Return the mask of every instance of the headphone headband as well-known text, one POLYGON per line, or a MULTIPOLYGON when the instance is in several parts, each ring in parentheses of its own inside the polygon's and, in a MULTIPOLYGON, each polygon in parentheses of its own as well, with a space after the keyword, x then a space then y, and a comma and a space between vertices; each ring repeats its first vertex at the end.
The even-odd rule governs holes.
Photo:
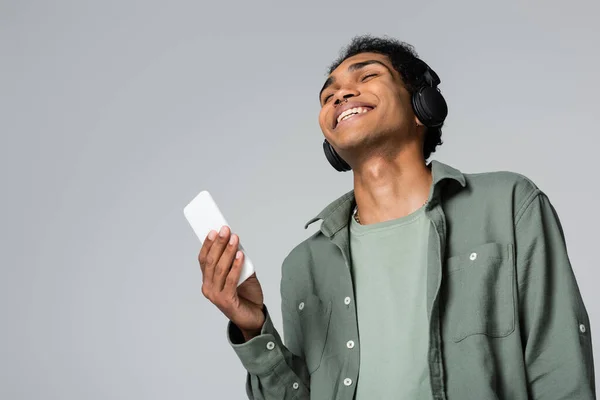
POLYGON ((421 70, 420 74, 424 79, 427 84, 432 87, 437 87, 441 82, 440 78, 434 70, 425 62, 417 57, 416 62, 421 68, 419 69, 421 70))

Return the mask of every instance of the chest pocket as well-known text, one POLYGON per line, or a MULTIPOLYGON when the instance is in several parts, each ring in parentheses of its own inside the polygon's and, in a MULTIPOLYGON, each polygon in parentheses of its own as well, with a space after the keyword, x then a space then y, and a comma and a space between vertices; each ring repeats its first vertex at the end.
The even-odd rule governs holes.
POLYGON ((322 359, 326 341, 328 336, 332 305, 331 301, 323 301, 317 296, 313 294, 308 294, 297 300, 296 308, 300 323, 304 355, 308 370, 311 374, 319 368, 322 359))
POLYGON ((473 335, 484 335, 494 338, 506 337, 515 330, 515 270, 512 246, 496 243, 489 243, 473 248, 470 252, 451 257, 447 259, 444 273, 441 303, 442 313, 442 328, 444 337, 449 338, 455 342, 459 342, 473 335))

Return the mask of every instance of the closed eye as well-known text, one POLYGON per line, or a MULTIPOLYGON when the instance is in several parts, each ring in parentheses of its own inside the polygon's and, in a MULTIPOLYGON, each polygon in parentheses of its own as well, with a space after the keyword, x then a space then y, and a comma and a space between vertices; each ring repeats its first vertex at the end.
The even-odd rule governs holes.
POLYGON ((369 78, 375 76, 377 76, 377 74, 373 73, 374 74, 369 74, 364 76, 361 80, 361 82, 363 82, 369 78))

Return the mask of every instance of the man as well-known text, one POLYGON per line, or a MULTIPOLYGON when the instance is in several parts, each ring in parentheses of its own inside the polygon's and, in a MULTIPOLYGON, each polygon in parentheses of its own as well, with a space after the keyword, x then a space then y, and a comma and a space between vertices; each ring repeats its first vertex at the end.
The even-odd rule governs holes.
POLYGON ((407 44, 393 40, 364 36, 355 38, 332 67, 320 95, 321 111, 319 117, 327 158, 336 169, 354 171, 354 190, 337 199, 306 225, 322 219, 321 229, 291 251, 283 262, 281 286, 284 343, 272 323, 255 275, 235 289, 244 255, 236 251, 239 238, 227 229, 210 233, 198 256, 203 276, 202 292, 229 318, 228 338, 248 372, 246 388, 249 399, 513 399, 595 399, 594 371, 589 320, 571 268, 559 219, 545 194, 524 176, 506 172, 466 174, 436 161, 425 163, 440 142, 441 128, 448 109, 438 88, 439 78, 407 44))

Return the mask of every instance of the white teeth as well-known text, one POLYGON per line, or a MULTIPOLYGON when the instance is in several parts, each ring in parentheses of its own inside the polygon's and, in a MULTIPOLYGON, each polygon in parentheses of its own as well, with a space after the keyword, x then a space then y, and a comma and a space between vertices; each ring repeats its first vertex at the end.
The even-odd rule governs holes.
POLYGON ((349 109, 340 114, 337 119, 337 123, 341 122, 343 120, 347 119, 356 114, 361 114, 370 111, 370 109, 369 108, 361 107, 357 107, 355 108, 349 109))

